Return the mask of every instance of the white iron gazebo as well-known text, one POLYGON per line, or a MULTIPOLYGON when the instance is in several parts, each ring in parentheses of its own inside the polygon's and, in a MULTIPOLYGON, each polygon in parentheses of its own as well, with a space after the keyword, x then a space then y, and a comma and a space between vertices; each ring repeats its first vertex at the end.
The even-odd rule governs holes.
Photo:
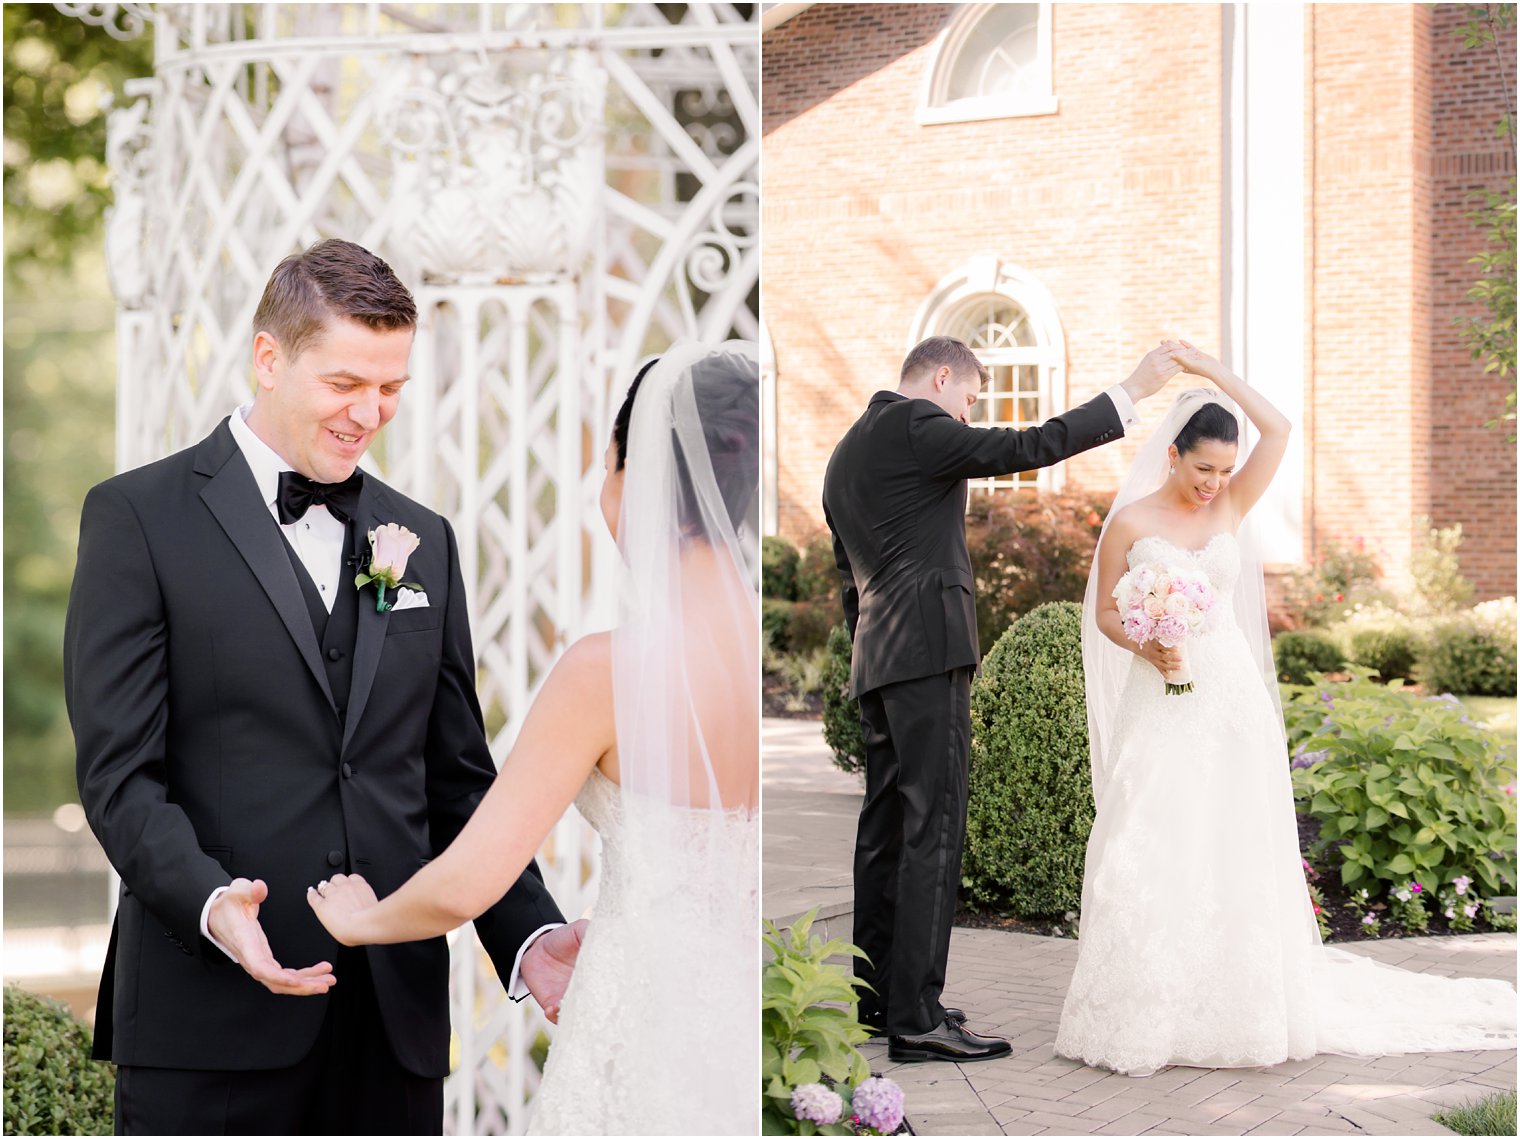
MULTIPOLYGON (((280 258, 323 237, 344 237, 381 253, 415 292, 420 325, 404 406, 370 458, 384 478, 448 516, 458 532, 478 656, 480 696, 498 763, 508 750, 538 684, 569 639, 611 622, 614 552, 596 505, 610 417, 639 360, 682 336, 758 338, 758 6, 725 4, 285 4, 57 5, 123 39, 153 28, 155 75, 130 83, 127 103, 111 113, 108 152, 117 197, 107 231, 108 265, 118 301, 117 469, 131 468, 196 442, 250 393, 250 321, 266 278, 280 258)), ((454 1133, 521 1133, 539 1072, 531 1056, 546 1024, 534 1003, 510 1004, 468 930, 454 940, 453 1012, 458 1052, 446 1099, 447 1124, 454 1133)), ((571 812, 540 854, 547 881, 568 914, 594 899, 595 835, 571 812)))

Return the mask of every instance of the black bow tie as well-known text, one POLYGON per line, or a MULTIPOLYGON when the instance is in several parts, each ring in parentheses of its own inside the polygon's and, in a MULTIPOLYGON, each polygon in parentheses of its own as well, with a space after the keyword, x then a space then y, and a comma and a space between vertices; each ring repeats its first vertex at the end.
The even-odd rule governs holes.
POLYGON ((339 483, 318 483, 294 471, 282 471, 279 476, 277 503, 278 517, 283 526, 301 519, 312 505, 319 503, 325 505, 329 513, 341 522, 347 523, 355 514, 363 482, 363 472, 357 470, 346 480, 339 483))

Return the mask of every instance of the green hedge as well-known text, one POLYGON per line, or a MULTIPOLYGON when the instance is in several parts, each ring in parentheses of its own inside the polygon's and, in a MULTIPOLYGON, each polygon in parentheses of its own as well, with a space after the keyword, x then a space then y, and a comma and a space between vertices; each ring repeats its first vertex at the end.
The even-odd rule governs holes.
POLYGON ((111 1065, 91 1059, 91 1030, 72 1019, 65 1005, 7 984, 4 991, 4 1130, 7 1135, 107 1135, 113 1132, 113 1071, 111 1065))
POLYGON ((1382 680, 1413 679, 1420 646, 1420 638, 1415 625, 1405 618, 1385 624, 1374 624, 1351 627, 1345 634, 1346 658, 1351 663, 1372 669, 1382 680))
POLYGON ((1517 680, 1517 650, 1513 624, 1506 630, 1501 622, 1485 621, 1477 609, 1468 613, 1433 622, 1427 632, 1416 669, 1417 677, 1430 692, 1448 692, 1459 695, 1515 696, 1517 680))
POLYGON ((852 645, 848 631, 842 623, 831 629, 827 643, 828 654, 822 681, 824 738, 833 755, 835 765, 848 772, 863 772, 866 764, 858 701, 846 696, 845 691, 850 675, 852 645))
POLYGON ((797 585, 796 578, 799 559, 798 551, 786 540, 776 536, 767 536, 762 539, 762 597, 782 601, 794 601, 797 597, 797 585))
POLYGON ((1301 684, 1309 683, 1311 674, 1337 671, 1345 665, 1345 659, 1340 648, 1331 637, 1324 633, 1312 630, 1280 632, 1273 640, 1272 646, 1278 678, 1286 683, 1301 684))
POLYGON ((1080 606, 1069 601, 1039 606, 1013 624, 988 653, 972 690, 972 749, 966 854, 963 866, 963 887, 973 902, 1007 910, 1020 917, 1059 917, 1080 907, 1085 850, 1094 815, 1080 641, 1080 606))

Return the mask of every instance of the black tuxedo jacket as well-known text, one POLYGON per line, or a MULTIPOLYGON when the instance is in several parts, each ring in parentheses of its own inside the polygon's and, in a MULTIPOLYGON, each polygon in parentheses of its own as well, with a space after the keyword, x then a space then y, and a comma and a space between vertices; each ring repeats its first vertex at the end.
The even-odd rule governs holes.
POLYGON ((853 643, 850 688, 856 696, 884 685, 978 665, 980 658, 974 603, 974 580, 965 534, 967 480, 1048 466, 1124 434, 1112 399, 1105 394, 1036 426, 1022 430, 966 426, 930 401, 881 390, 837 445, 826 469, 822 501, 842 582, 844 608, 853 643))
MULTIPOLYGON (((199 934, 200 913, 210 892, 237 876, 265 879, 271 892, 259 915, 276 960, 292 968, 333 960, 339 948, 307 906, 305 888, 341 870, 363 874, 383 898, 450 843, 495 777, 475 690, 474 663, 456 542, 445 519, 367 476, 350 537, 393 521, 421 536, 405 576, 426 588, 430 606, 377 614, 372 587, 360 596, 350 691, 333 692, 288 548, 225 421, 193 448, 99 484, 86 497, 65 633, 65 673, 81 796, 90 824, 123 881, 97 1010, 96 1055, 124 1064, 219 1070, 276 1068, 295 1064, 310 1050, 323 1023, 328 997, 274 996, 199 934)), ((448 1071, 448 950, 443 937, 368 949, 376 1000, 398 1061, 417 1076, 442 1077, 448 1071)), ((503 978, 523 940, 542 924, 563 920, 532 865, 506 896, 475 923, 503 978)), ((352 588, 353 569, 346 566, 339 588, 352 588)))

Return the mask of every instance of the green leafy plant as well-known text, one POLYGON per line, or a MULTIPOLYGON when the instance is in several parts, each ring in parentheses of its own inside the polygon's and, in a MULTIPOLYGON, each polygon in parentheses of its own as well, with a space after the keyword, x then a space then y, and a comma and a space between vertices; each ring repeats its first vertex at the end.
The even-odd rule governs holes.
POLYGON ((790 1102, 795 1088, 827 1080, 837 1089, 858 1085, 870 1077, 869 1066, 856 1046, 869 1038, 869 1032, 857 1017, 859 980, 828 958, 838 955, 864 957, 863 951, 841 939, 824 940, 811 934, 816 909, 797 920, 785 934, 767 920, 763 942, 770 955, 762 973, 762 1134, 853 1134, 848 1122, 824 1126, 796 1118, 790 1102))
POLYGON ((1416 524, 1422 536, 1408 562, 1413 587, 1412 598, 1415 608, 1421 613, 1443 613, 1463 608, 1471 598, 1474 588, 1461 572, 1458 551, 1464 539, 1460 522, 1444 529, 1431 527, 1429 517, 1421 517, 1416 524))
POLYGON ((1337 671, 1346 663, 1340 648, 1330 636, 1322 632, 1311 630, 1281 632, 1273 640, 1273 653, 1279 679, 1290 684, 1308 684, 1312 675, 1337 671))
POLYGON ((1413 881, 1433 889, 1466 875, 1490 894, 1515 881, 1515 808, 1501 786, 1509 775, 1500 760, 1499 740, 1472 720, 1454 697, 1416 697, 1396 681, 1384 686, 1371 684, 1367 670, 1358 670, 1351 684, 1289 689, 1287 717, 1294 756, 1292 777, 1299 809, 1320 821, 1320 831, 1312 855, 1332 851, 1339 856, 1341 882, 1379 892, 1413 881))
POLYGON ((835 765, 846 772, 863 772, 865 767, 865 751, 858 701, 846 695, 851 666, 852 643, 847 628, 842 624, 834 627, 830 632, 826 647, 827 655, 821 682, 823 701, 823 729, 825 743, 832 752, 835 765))
POLYGON ((91 1059, 91 1031, 74 1020, 63 1004, 7 984, 4 991, 4 1130, 7 1135, 109 1135, 113 1129, 114 1076, 111 1065, 91 1059))
POLYGON ((1037 608, 1014 623, 988 653, 971 693, 972 739, 968 818, 963 884, 972 900, 1025 917, 1062 917, 1080 909, 1084 853, 1094 817, 1080 641, 1080 605, 1058 601, 1037 608))

